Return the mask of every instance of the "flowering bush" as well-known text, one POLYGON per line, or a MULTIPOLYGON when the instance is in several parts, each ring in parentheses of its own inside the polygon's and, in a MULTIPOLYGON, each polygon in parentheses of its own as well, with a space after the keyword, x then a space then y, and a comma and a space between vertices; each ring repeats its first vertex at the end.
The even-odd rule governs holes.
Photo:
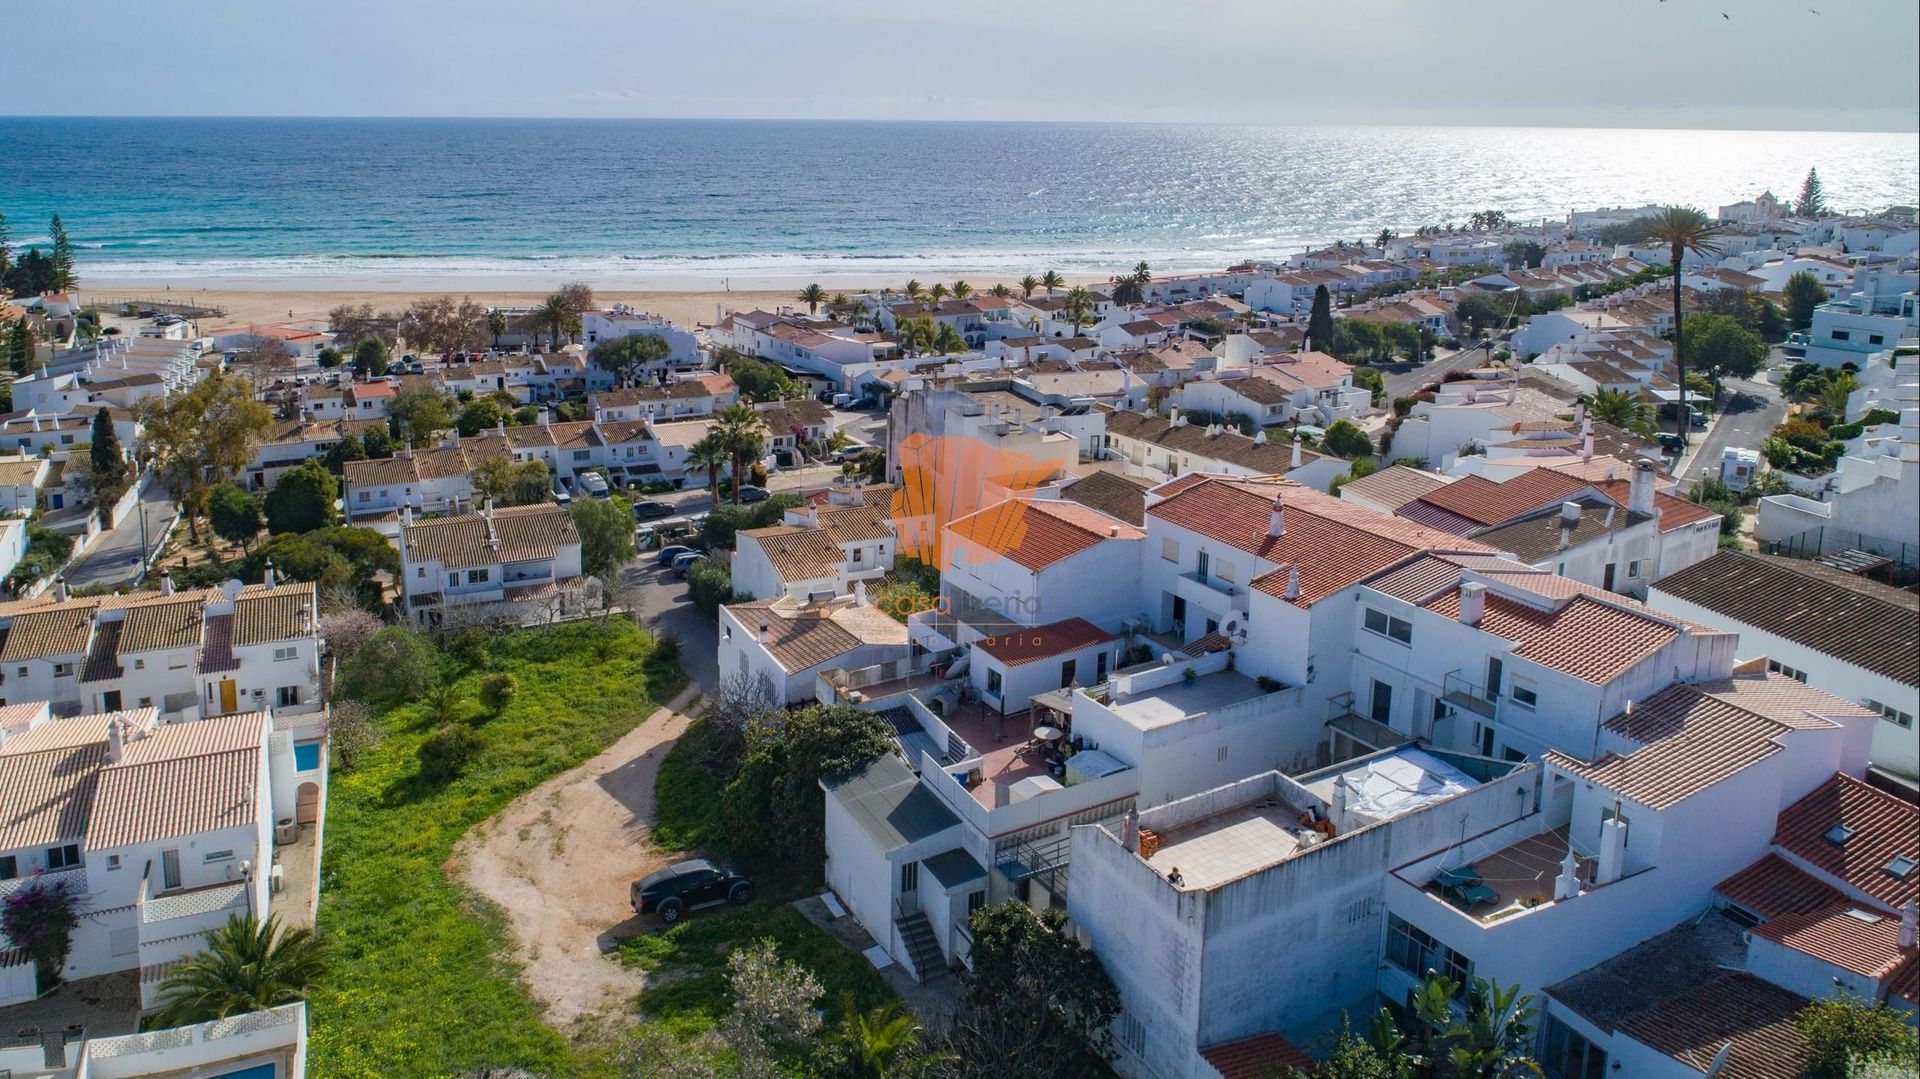
POLYGON ((44 994, 58 984, 71 949, 72 933, 77 926, 79 897, 66 882, 36 879, 8 895, 0 903, 0 930, 35 963, 39 991, 44 994))

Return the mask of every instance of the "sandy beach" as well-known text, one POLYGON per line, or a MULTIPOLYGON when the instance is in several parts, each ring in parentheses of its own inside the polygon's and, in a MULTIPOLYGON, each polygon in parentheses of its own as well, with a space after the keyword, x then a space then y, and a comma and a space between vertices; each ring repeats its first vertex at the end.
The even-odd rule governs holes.
MULTIPOLYGON (((538 304, 552 289, 486 287, 486 282, 472 282, 481 287, 465 288, 458 282, 446 282, 446 287, 419 289, 397 288, 387 281, 328 281, 325 287, 275 288, 273 282, 233 283, 222 281, 164 286, 149 282, 82 279, 81 292, 86 303, 108 303, 125 298, 187 302, 223 308, 225 317, 203 321, 202 332, 267 323, 323 318, 340 303, 370 303, 378 310, 400 311, 415 300, 437 296, 470 297, 486 306, 529 307, 538 304)), ((799 306, 798 287, 730 290, 711 287, 683 289, 596 288, 596 300, 602 304, 624 303, 690 328, 714 323, 724 312, 799 306)), ((860 291, 861 285, 821 282, 831 293, 860 291)), ((969 279, 977 290, 983 291, 1000 282, 990 279, 969 279)), ((1104 283, 1104 279, 1069 278, 1074 285, 1104 283)), ((865 288, 879 288, 883 282, 865 282, 865 288)), ((884 283, 900 288, 906 281, 884 283)))

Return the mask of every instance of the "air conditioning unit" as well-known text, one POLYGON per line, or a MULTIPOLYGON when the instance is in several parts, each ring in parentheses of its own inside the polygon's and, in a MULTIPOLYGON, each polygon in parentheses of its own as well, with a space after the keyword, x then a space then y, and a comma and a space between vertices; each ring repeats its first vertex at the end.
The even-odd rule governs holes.
POLYGON ((275 844, 281 846, 292 844, 298 840, 298 826, 293 817, 277 819, 274 829, 275 844))

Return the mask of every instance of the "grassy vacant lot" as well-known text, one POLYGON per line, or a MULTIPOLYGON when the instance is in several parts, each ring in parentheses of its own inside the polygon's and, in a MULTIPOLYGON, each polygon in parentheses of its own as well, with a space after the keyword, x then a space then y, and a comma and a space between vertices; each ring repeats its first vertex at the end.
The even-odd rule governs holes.
POLYGON ((537 1004, 516 980, 500 919, 446 876, 445 866, 460 835, 533 786, 597 754, 680 689, 685 679, 676 666, 652 661, 649 638, 624 619, 510 633, 494 641, 487 659, 453 674, 461 697, 470 702, 481 676, 506 672, 518 679, 519 695, 496 716, 486 717, 476 702, 465 704, 464 713, 486 740, 482 754, 461 776, 442 786, 421 783, 414 751, 438 719, 424 701, 395 707, 380 721, 386 737, 352 772, 335 776, 330 799, 319 929, 335 948, 333 967, 312 998, 311 1068, 318 1077, 440 1076, 483 1065, 519 1065, 555 1077, 582 1073, 565 1039, 541 1023, 537 1004))
POLYGON ((664 758, 655 786, 655 819, 651 840, 659 847, 671 850, 700 850, 715 854, 725 854, 725 832, 720 800, 727 781, 724 773, 734 765, 733 757, 721 749, 710 720, 704 717, 693 720, 664 758))

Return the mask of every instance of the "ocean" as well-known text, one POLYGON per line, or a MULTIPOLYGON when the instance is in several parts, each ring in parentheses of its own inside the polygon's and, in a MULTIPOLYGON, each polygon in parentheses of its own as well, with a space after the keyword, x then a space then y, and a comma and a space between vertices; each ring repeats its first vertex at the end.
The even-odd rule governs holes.
POLYGON ((1146 259, 1158 274, 1219 267, 1247 258, 1276 259, 1320 243, 1465 220, 1474 210, 1500 209, 1516 220, 1563 219, 1569 210, 1673 201, 1711 208, 1768 190, 1791 198, 1809 167, 1819 167, 1829 204, 1844 210, 1914 202, 1920 185, 1920 151, 1912 134, 1652 130, 786 121, 0 118, 0 202, 18 246, 44 243, 47 217, 59 211, 79 248, 82 280, 154 283, 221 282, 293 287, 362 279, 419 287, 585 278, 600 284, 679 288, 728 281, 733 287, 1035 273, 1109 274, 1146 259))

